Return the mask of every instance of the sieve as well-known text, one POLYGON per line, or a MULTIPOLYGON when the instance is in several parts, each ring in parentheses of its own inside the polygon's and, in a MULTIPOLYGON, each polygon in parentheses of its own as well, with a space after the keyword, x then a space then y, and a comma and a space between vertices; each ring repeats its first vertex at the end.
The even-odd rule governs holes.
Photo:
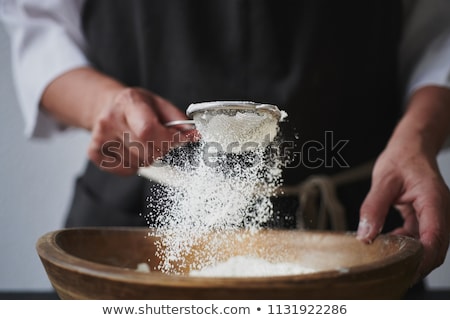
MULTIPOLYGON (((239 112, 244 113, 249 113, 268 114, 278 121, 282 120, 282 113, 277 106, 270 104, 250 102, 251 101, 215 101, 213 102, 204 102, 191 104, 186 111, 186 115, 192 120, 176 120, 165 123, 165 126, 172 127, 170 126, 196 125, 196 115, 204 115, 208 114, 212 116, 221 114, 225 114, 231 116, 235 115, 239 112)), ((233 121, 231 117, 229 121, 233 121)))
MULTIPOLYGON (((259 103, 247 101, 215 101, 211 102, 192 103, 186 110, 186 115, 191 119, 187 120, 176 120, 165 123, 166 127, 177 127, 180 131, 189 130, 195 127, 199 132, 203 140, 208 145, 207 150, 209 154, 222 151, 228 154, 232 153, 235 154, 254 150, 259 147, 264 147, 271 143, 277 134, 278 128, 278 124, 287 115, 276 106, 271 104, 259 103)), ((139 169, 139 174, 156 181, 171 185, 176 184, 178 172, 170 166, 165 165, 152 165, 148 167, 139 169)), ((159 160, 155 162, 159 164, 159 160)))
POLYGON ((222 114, 233 115, 239 112, 250 112, 262 114, 263 113, 267 113, 271 115, 278 121, 280 120, 282 115, 280 111, 277 106, 270 104, 257 103, 253 102, 245 101, 217 101, 213 102, 207 102, 197 103, 191 104, 186 111, 187 117, 194 118, 196 114, 200 114, 211 113, 212 115, 217 114, 222 114))
POLYGON ((266 145, 272 141, 277 134, 278 128, 278 123, 283 119, 283 114, 276 105, 258 103, 246 101, 215 101, 190 104, 186 111, 186 115, 193 120, 179 120, 166 123, 166 126, 179 126, 180 130, 186 130, 186 125, 193 127, 199 132, 202 139, 206 143, 219 145, 221 150, 229 150, 231 146, 232 148, 252 145, 266 145))
POLYGON ((195 121, 193 120, 173 120, 175 121, 171 121, 164 124, 167 127, 171 127, 182 126, 191 125, 195 127, 195 121))

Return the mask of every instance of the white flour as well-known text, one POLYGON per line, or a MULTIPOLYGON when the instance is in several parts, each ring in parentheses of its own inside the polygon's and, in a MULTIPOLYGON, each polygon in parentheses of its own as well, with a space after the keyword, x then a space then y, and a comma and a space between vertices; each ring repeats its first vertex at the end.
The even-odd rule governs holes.
POLYGON ((200 270, 191 270, 189 274, 190 276, 203 277, 258 277, 281 276, 306 274, 314 272, 314 269, 304 267, 296 263, 284 262, 273 263, 261 258, 246 256, 235 256, 222 263, 218 263, 212 266, 206 267, 200 270))
POLYGON ((278 130, 277 120, 267 115, 237 112, 231 122, 225 118, 231 115, 216 115, 195 123, 203 139, 196 150, 189 149, 181 158, 194 158, 195 165, 186 162, 175 168, 180 171, 177 183, 185 188, 168 188, 162 193, 159 189, 153 192, 162 194, 161 201, 156 204, 148 204, 156 215, 148 219, 154 221, 154 236, 161 236, 162 240, 157 244, 158 248, 157 254, 161 260, 159 267, 161 272, 179 274, 187 267, 191 269, 198 269, 203 265, 212 265, 217 259, 214 253, 225 243, 219 236, 229 231, 238 229, 258 230, 273 217, 273 210, 270 198, 281 182, 281 163, 274 152, 268 155, 267 146, 274 138, 278 130), (202 239, 211 234, 220 235, 215 239, 208 242, 202 256, 188 262, 186 259, 191 251, 202 239), (252 148, 224 153, 219 151, 226 150, 231 144, 240 148, 244 145, 252 145, 252 148), (219 145, 218 150, 211 150, 210 146, 215 143, 219 145))
POLYGON ((278 128, 278 120, 269 113, 265 112, 237 112, 232 114, 223 113, 219 114, 204 113, 195 115, 194 118, 197 129, 200 133, 204 142, 211 144, 218 144, 222 151, 238 153, 245 151, 252 151, 258 148, 267 146, 274 139, 277 134, 278 128))

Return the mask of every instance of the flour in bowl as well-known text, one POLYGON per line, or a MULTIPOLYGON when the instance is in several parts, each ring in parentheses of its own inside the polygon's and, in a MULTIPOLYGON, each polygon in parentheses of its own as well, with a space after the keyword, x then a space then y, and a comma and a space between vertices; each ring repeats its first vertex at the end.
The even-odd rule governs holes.
POLYGON ((218 263, 214 265, 206 267, 200 270, 191 270, 189 274, 190 276, 201 277, 259 277, 282 276, 306 274, 315 272, 314 269, 304 267, 298 264, 289 262, 282 262, 274 263, 258 257, 240 256, 235 256, 224 262, 218 263))

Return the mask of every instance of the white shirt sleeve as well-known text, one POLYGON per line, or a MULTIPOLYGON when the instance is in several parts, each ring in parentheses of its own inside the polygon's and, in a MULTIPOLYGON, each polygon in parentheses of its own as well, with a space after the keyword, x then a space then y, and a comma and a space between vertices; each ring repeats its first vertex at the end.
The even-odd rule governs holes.
POLYGON ((25 121, 25 133, 27 137, 47 137, 53 132, 64 127, 39 107, 42 94, 50 82, 60 75, 74 68, 89 65, 86 55, 86 44, 81 29, 81 11, 85 0, 0 0, 0 18, 6 28, 11 40, 12 70, 18 99, 25 121))
POLYGON ((405 103, 413 92, 425 86, 432 85, 440 86, 450 88, 450 0, 403 0, 405 9, 403 36, 399 49, 400 71, 401 81, 404 88, 405 98, 405 103))
MULTIPOLYGON (((42 94, 49 83, 60 75, 74 68, 89 65, 86 55, 86 45, 81 28, 81 10, 86 0, 0 0, 0 16, 11 38, 13 73, 19 101, 25 120, 25 132, 27 136, 46 136, 61 127, 51 116, 40 109, 39 104, 42 94)), ((399 52, 401 81, 404 88, 406 99, 414 90, 427 85, 436 85, 450 87, 450 0, 403 0, 405 10, 403 36, 399 52)))

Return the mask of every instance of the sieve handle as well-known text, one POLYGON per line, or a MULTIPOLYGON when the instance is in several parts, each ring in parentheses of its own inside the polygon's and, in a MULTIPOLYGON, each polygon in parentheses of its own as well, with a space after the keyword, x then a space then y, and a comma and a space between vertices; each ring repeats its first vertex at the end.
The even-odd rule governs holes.
POLYGON ((165 123, 165 126, 168 127, 183 125, 190 125, 195 127, 195 123, 194 120, 176 120, 172 121, 165 123))

